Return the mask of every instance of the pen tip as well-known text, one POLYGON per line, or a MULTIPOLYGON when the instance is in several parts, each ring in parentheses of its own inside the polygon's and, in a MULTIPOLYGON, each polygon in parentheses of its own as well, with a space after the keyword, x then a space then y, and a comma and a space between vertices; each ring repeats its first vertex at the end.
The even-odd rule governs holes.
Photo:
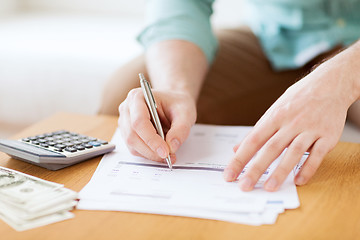
POLYGON ((166 158, 166 161, 170 170, 172 171, 172 165, 170 155, 166 158))

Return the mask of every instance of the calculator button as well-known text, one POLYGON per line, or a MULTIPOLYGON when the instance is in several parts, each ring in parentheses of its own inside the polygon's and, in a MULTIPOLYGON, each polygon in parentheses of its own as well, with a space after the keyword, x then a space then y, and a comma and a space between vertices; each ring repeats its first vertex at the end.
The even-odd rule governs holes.
POLYGON ((93 146, 89 144, 85 144, 81 145, 84 146, 86 148, 92 148, 93 146))
POLYGON ((38 139, 37 141, 41 143, 44 143, 48 141, 44 139, 43 139, 38 139))
POLYGON ((62 140, 56 140, 55 142, 58 144, 63 144, 65 142, 62 140))
POLYGON ((66 146, 62 144, 58 144, 53 147, 60 149, 66 148, 66 146))
POLYGON ((70 138, 64 138, 63 141, 65 142, 69 142, 73 140, 70 138))
POLYGON ((51 141, 46 143, 50 146, 55 146, 56 144, 57 143, 51 141))
POLYGON ((45 143, 40 143, 40 146, 47 148, 49 147, 49 145, 45 143))
POLYGON ((39 145, 41 143, 37 141, 32 141, 31 143, 35 145, 39 145))
POLYGON ((59 152, 63 152, 63 150, 61 149, 54 149, 54 151, 59 152))
POLYGON ((37 137, 33 136, 28 138, 32 141, 37 140, 37 137))
POLYGON ((71 142, 75 145, 79 145, 83 143, 80 141, 73 141, 71 142))
POLYGON ((62 136, 58 135, 57 135, 53 136, 54 139, 59 139, 57 140, 62 139, 62 136))
POLYGON ((56 139, 52 137, 46 137, 45 140, 50 141, 54 141, 56 139))
POLYGON ((81 139, 80 141, 83 143, 87 143, 91 141, 92 140, 86 139, 81 139))
POLYGON ((72 136, 73 135, 71 135, 67 133, 66 134, 62 134, 63 139, 64 138, 68 138, 72 136))
POLYGON ((53 134, 57 135, 64 134, 68 133, 68 131, 62 130, 58 131, 53 132, 53 134))
POLYGON ((55 134, 51 133, 45 133, 44 135, 47 137, 51 137, 55 134))
POLYGON ((98 142, 102 144, 103 145, 109 144, 107 143, 109 142, 102 140, 98 140, 98 142))
POLYGON ((96 147, 101 146, 101 143, 94 141, 89 142, 88 144, 93 146, 96 147))
POLYGON ((71 152, 75 152, 78 150, 72 147, 68 147, 64 149, 66 151, 71 152))
POLYGON ((22 141, 26 142, 30 142, 30 139, 28 138, 23 138, 22 141))
POLYGON ((46 136, 42 134, 40 135, 35 136, 39 139, 45 138, 46 136))
POLYGON ((86 149, 84 148, 86 147, 79 145, 81 146, 74 146, 75 149, 76 147, 76 149, 81 151, 86 149))
POLYGON ((66 142, 62 144, 66 146, 66 147, 70 147, 74 146, 74 144, 70 142, 66 142))

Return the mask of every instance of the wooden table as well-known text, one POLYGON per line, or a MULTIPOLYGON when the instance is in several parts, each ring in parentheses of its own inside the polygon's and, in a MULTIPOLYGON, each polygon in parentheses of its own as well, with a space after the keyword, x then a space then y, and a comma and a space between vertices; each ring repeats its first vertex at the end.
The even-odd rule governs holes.
MULTIPOLYGON (((181 217, 119 212, 73 210, 76 218, 23 232, 17 232, 0 220, 0 240, 40 240, 47 239, 52 240, 89 239, 172 239, 298 239, 360 239, 360 145, 351 143, 339 143, 333 151, 327 155, 316 174, 306 186, 299 187, 298 191, 301 205, 297 210, 288 210, 281 214, 274 225, 256 227, 219 221, 181 217)), ((110 140, 117 125, 117 118, 108 116, 88 116, 64 113, 59 113, 24 130, 12 138, 16 139, 49 131, 65 129, 97 137, 106 140, 110 140)), ((87 184, 94 172, 101 158, 100 157, 57 171, 51 171, 13 159, 0 152, 0 165, 20 171, 48 180, 64 184, 68 188, 79 191, 87 184)))

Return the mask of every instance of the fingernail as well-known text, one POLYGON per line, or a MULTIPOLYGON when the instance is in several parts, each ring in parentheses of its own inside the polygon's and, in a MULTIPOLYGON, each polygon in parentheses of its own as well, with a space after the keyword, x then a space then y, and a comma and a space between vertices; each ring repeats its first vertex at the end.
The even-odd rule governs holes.
POLYGON ((228 168, 226 168, 223 173, 224 177, 226 181, 233 181, 236 177, 236 175, 234 171, 228 168))
POLYGON ((305 178, 301 176, 297 176, 299 177, 296 177, 295 181, 296 185, 303 185, 305 182, 305 178))
POLYGON ((177 151, 180 145, 180 143, 178 139, 173 139, 171 142, 171 150, 173 153, 177 151))
POLYGON ((277 189, 278 185, 278 183, 276 179, 272 178, 265 184, 265 189, 268 191, 275 191, 277 189))
POLYGON ((170 153, 170 159, 172 164, 174 164, 176 161, 176 155, 172 153, 170 153))
POLYGON ((253 186, 253 183, 251 179, 247 177, 245 177, 241 179, 240 182, 240 188, 244 191, 248 191, 252 190, 253 186))
POLYGON ((166 153, 164 149, 160 147, 157 149, 157 154, 162 158, 166 158, 166 153))

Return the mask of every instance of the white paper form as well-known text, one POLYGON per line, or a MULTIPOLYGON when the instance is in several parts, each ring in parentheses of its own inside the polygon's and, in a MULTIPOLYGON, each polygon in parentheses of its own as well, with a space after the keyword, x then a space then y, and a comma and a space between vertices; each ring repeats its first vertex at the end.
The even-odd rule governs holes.
MULTIPOLYGON (((239 127, 200 125, 195 125, 192 129, 188 139, 177 152, 177 161, 173 167, 173 171, 169 170, 167 166, 141 158, 132 156, 128 151, 122 140, 118 130, 111 141, 117 145, 117 149, 103 158, 90 182, 80 193, 79 209, 116 210, 196 217, 229 221, 256 225, 274 222, 278 214, 285 208, 295 208, 299 206, 296 190, 290 175, 279 191, 275 193, 266 192, 259 187, 251 192, 241 192, 236 182, 228 183, 223 180, 222 172, 234 154, 232 148, 237 143, 250 131, 252 127, 239 127)), ((261 182, 265 180, 274 167, 272 165, 262 177, 261 182)))

